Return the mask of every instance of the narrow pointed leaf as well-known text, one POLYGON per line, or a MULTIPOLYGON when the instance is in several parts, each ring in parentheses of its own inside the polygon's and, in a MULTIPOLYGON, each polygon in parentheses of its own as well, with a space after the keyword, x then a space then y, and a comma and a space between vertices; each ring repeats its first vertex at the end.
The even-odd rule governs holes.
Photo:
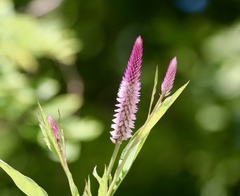
POLYGON ((154 97, 156 93, 156 91, 158 80, 158 67, 157 65, 155 73, 154 82, 152 93, 150 103, 148 115, 149 116, 151 112, 153 101, 154 103, 154 97))
POLYGON ((30 178, 22 174, 18 171, 16 170, 6 163, 4 161, 0 160, 0 166, 12 179, 18 188, 24 193, 29 196, 46 196, 48 195, 43 188, 42 188, 34 181, 30 178))
POLYGON ((116 183, 110 195, 113 195, 129 171, 133 163, 146 140, 151 130, 154 126, 160 119, 174 102, 186 87, 187 86, 189 82, 187 82, 187 83, 177 90, 173 95, 169 97, 165 100, 160 105, 156 104, 153 110, 153 111, 143 126, 136 132, 123 151, 120 158, 119 162, 118 169, 115 174, 114 178, 117 178, 116 183))
POLYGON ((153 112, 142 130, 142 133, 141 138, 143 138, 147 135, 148 135, 151 130, 160 119, 166 112, 169 108, 175 101, 183 91, 185 89, 189 82, 187 82, 187 83, 177 90, 172 96, 168 97, 160 104, 156 104, 155 108, 154 108, 153 112))
POLYGON ((89 176, 88 175, 88 180, 86 181, 84 190, 83 195, 84 196, 92 196, 91 191, 91 184, 89 176))

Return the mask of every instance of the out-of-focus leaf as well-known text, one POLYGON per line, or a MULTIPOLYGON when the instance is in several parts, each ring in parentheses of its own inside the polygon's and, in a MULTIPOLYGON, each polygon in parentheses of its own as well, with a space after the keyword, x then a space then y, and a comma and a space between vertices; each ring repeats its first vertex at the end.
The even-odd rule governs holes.
POLYGON ((0 145, 1 143, 0 152, 0 157, 3 159, 7 159, 7 157, 13 153, 20 143, 21 146, 20 138, 13 132, 9 130, 7 124, 6 126, 4 122, 1 122, 0 125, 1 129, 0 134, 0 145))
POLYGON ((45 104, 44 105, 44 109, 47 114, 53 114, 57 111, 55 110, 58 109, 61 111, 62 118, 72 115, 75 112, 82 106, 82 100, 78 95, 74 94, 65 94, 67 95, 63 95, 59 96, 45 104))
POLYGON ((54 80, 55 79, 43 77, 40 82, 37 88, 37 97, 41 100, 48 100, 54 96, 59 92, 60 88, 60 83, 59 85, 58 81, 54 80))
POLYGON ((9 175, 20 190, 24 193, 29 196, 44 196, 48 195, 43 188, 42 188, 34 181, 28 177, 22 174, 18 171, 16 170, 6 163, 4 161, 0 160, 0 167, 9 175))
POLYGON ((10 2, 11 1, 1 1, 0 6, 0 23, 1 27, 0 32, 0 39, 1 43, 0 48, 0 55, 1 55, 7 58, 11 61, 14 62, 15 66, 19 66, 23 69, 28 72, 35 72, 38 68, 37 57, 49 57, 58 61, 64 64, 70 64, 75 63, 76 53, 80 51, 81 47, 81 42, 77 38, 72 31, 67 29, 63 29, 61 24, 59 20, 41 19, 37 19, 29 15, 21 13, 15 13, 14 8, 10 2))
POLYGON ((98 137, 103 131, 103 124, 95 119, 92 119, 88 117, 81 118, 81 119, 72 117, 65 121, 64 124, 65 135, 69 140, 78 141, 89 141, 94 139, 98 137))
POLYGON ((81 143, 78 142, 66 141, 66 156, 68 163, 74 162, 75 161, 79 158, 81 149, 81 143))

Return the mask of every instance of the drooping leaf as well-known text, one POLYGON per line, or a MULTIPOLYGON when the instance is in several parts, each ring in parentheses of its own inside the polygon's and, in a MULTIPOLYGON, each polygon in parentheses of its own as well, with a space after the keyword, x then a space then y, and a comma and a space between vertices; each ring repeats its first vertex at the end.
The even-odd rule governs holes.
POLYGON ((174 102, 186 87, 189 84, 187 83, 180 88, 171 96, 164 100, 162 103, 158 102, 157 103, 154 108, 152 112, 143 126, 136 132, 123 151, 120 158, 118 167, 116 172, 114 176, 114 180, 113 181, 115 184, 110 194, 111 195, 113 195, 129 171, 133 163, 146 140, 151 130, 160 119, 174 102))
POLYGON ((18 188, 24 193, 29 196, 46 196, 48 195, 44 189, 40 187, 37 183, 30 178, 22 174, 18 171, 16 170, 6 163, 4 161, 0 160, 0 166, 12 179, 18 188))

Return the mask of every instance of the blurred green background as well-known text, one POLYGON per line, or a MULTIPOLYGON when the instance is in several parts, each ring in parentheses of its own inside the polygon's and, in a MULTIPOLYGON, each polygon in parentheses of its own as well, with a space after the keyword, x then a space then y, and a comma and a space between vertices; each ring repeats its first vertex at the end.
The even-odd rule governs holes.
MULTIPOLYGON (((136 37, 141 34, 144 42, 144 54, 141 80, 142 84, 141 99, 135 128, 139 128, 146 119, 153 82, 155 67, 159 66, 159 83, 161 83, 169 62, 176 55, 178 59, 178 69, 174 91, 190 79, 189 86, 152 131, 143 149, 116 195, 130 196, 135 195, 202 196, 240 196, 240 0, 173 0, 169 1, 103 0, 0 0, 0 158, 26 175, 32 178, 51 195, 70 195, 67 180, 61 167, 49 153, 44 145, 37 120, 37 101, 39 100, 46 112, 57 118, 57 109, 61 111, 68 150, 69 166, 80 192, 84 189, 84 181, 97 164, 99 173, 109 161, 114 146, 109 139, 109 133, 118 87, 136 37)), ((0 169, 0 196, 23 195, 5 173, 0 169)), ((97 193, 97 181, 91 175, 93 194, 97 193)))

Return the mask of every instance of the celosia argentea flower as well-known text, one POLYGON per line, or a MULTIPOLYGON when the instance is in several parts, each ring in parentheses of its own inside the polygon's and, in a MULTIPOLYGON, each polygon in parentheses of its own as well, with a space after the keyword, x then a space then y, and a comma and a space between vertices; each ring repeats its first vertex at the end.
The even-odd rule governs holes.
POLYGON ((141 71, 140 71, 142 63, 142 57, 143 47, 142 38, 139 36, 136 40, 134 45, 132 51, 125 73, 120 85, 118 93, 118 99, 117 97, 118 104, 115 105, 118 107, 115 111, 116 113, 114 116, 113 123, 110 127, 114 130, 110 132, 111 136, 110 138, 113 143, 117 143, 121 144, 122 141, 132 137, 132 128, 134 128, 134 122, 136 118, 136 113, 138 109, 136 104, 141 100, 139 99, 140 93, 140 77, 141 71))
POLYGON ((168 70, 167 71, 164 79, 161 86, 161 89, 163 96, 168 96, 171 92, 175 78, 177 67, 177 59, 175 56, 171 61, 168 67, 168 70))
POLYGON ((48 121, 50 125, 50 127, 54 135, 54 136, 57 140, 60 139, 60 138, 57 125, 54 119, 51 115, 48 115, 48 121))

